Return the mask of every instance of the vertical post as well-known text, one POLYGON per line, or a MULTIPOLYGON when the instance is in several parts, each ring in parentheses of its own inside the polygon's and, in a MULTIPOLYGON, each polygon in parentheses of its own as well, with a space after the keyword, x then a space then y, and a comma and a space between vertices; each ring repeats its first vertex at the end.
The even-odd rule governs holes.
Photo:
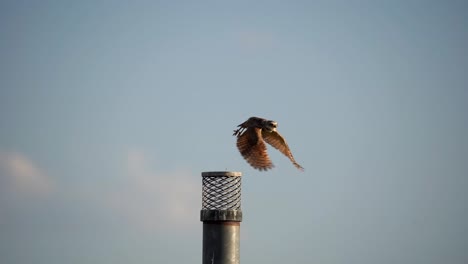
POLYGON ((202 264, 240 264, 240 222, 242 221, 241 200, 241 172, 216 171, 214 172, 202 172, 202 209, 200 213, 200 219, 203 223, 203 235, 202 264))

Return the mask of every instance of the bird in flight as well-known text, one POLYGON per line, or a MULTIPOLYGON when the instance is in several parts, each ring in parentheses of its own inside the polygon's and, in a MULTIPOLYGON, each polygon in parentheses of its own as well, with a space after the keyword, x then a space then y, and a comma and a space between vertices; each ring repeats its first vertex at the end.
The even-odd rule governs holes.
POLYGON ((274 167, 274 166, 269 157, 265 142, 277 149, 291 160, 295 167, 302 171, 305 169, 296 162, 285 140, 277 131, 277 122, 257 117, 250 117, 248 120, 239 125, 237 130, 234 130, 233 136, 237 136, 237 147, 244 158, 252 167, 261 171, 265 171, 274 167))

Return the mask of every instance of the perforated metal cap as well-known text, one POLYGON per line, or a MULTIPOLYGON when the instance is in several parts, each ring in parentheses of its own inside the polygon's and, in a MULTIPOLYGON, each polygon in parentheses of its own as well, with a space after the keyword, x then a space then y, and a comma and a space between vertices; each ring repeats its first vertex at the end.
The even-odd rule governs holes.
POLYGON ((218 171, 216 172, 202 172, 203 181, 202 194, 202 210, 240 210, 241 204, 241 172, 218 171))
POLYGON ((241 178, 242 174, 241 172, 219 171, 214 171, 212 172, 202 172, 202 208, 200 216, 201 221, 242 221, 241 200, 241 178))

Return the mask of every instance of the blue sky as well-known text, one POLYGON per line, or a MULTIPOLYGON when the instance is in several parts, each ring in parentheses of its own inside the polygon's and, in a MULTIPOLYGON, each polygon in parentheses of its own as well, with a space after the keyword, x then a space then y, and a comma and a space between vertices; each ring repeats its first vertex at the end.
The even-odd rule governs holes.
POLYGON ((264 1, 132 1, 1 1, 0 6, 0 263, 176 263, 201 262, 201 172, 222 170, 243 171, 241 246, 241 263, 466 263, 468 259, 468 87, 468 40, 467 3, 463 1, 264 1), (278 121, 280 133, 286 137, 296 159, 306 170, 301 174, 279 152, 269 151, 276 168, 266 173, 252 170, 236 150, 232 130, 250 116, 259 116, 278 121))

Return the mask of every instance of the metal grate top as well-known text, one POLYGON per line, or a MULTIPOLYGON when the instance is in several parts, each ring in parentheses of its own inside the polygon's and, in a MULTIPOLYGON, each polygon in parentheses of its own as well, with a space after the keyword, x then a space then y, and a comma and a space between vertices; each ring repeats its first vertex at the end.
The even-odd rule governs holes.
POLYGON ((241 210, 241 172, 235 172, 221 171, 219 172, 202 172, 203 179, 202 194, 202 210, 241 210))

